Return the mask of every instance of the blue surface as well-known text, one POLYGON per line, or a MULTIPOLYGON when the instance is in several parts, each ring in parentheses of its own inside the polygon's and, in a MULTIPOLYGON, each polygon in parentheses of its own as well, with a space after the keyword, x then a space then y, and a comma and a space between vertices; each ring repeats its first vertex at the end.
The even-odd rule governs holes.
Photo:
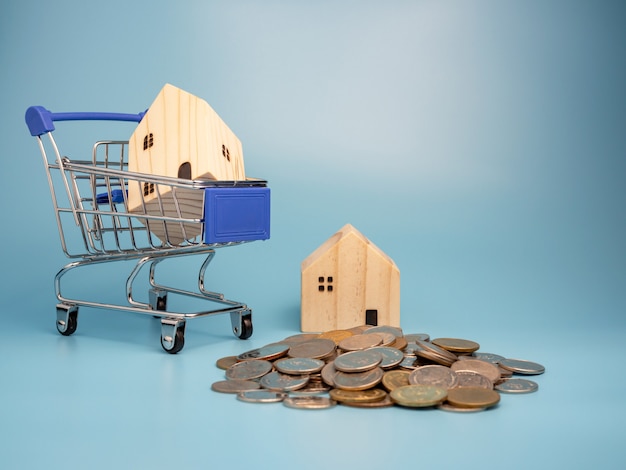
MULTIPOLYGON (((27 0, 0 5, 0 37, 3 167, 1 174, 5 223, 0 234, 3 272, 1 313, 5 327, 0 346, 0 452, 3 468, 318 468, 323 467, 374 468, 418 465, 422 468, 625 468, 623 425, 626 418, 623 338, 626 325, 626 220, 625 215, 626 129, 626 4, 620 1, 544 0, 526 1, 252 2, 168 1, 46 2, 27 0), (272 239, 220 250, 211 266, 210 288, 247 302, 253 310, 255 333, 246 343, 233 338, 227 316, 189 321, 184 351, 173 357, 160 350, 158 320, 113 312, 81 310, 77 333, 68 339, 55 332, 52 278, 64 263, 39 152, 24 122, 24 110, 35 102, 52 110, 95 110, 130 113, 146 108, 167 81, 206 99, 243 142, 247 174, 268 180, 272 191, 272 239), (209 390, 222 376, 214 361, 299 332, 299 263, 344 224, 349 222, 394 259, 401 271, 401 321, 404 332, 473 339, 486 351, 537 361, 547 366, 536 394, 504 397, 497 409, 472 415, 398 409, 365 411, 340 407, 321 413, 247 404, 209 390)), ((118 268, 108 265, 71 281, 78 294, 112 300, 124 296, 118 268)), ((59 143, 70 156, 92 149, 91 129, 102 139, 128 138, 128 126, 86 122, 79 138, 57 126, 59 143)), ((196 261, 189 259, 165 274, 177 282, 195 282, 196 261)))

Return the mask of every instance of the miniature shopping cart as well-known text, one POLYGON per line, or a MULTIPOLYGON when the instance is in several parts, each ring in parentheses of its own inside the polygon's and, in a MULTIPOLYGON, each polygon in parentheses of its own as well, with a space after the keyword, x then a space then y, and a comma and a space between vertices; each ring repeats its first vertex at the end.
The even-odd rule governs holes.
POLYGON ((208 290, 205 286, 205 273, 217 249, 269 238, 270 192, 266 181, 252 178, 240 181, 209 181, 167 177, 128 171, 128 141, 99 141, 94 144, 90 157, 78 161, 62 155, 53 136, 55 121, 119 121, 140 122, 144 114, 88 113, 53 113, 40 106, 32 106, 26 112, 26 122, 42 153, 63 251, 72 261, 57 272, 54 280, 55 292, 58 300, 56 326, 60 334, 68 336, 76 332, 78 308, 82 306, 145 314, 161 319, 161 345, 166 352, 174 354, 183 349, 186 319, 230 313, 233 333, 240 339, 249 339, 253 330, 251 309, 241 302, 226 299, 223 294, 208 290), (130 260, 133 266, 126 280, 126 301, 117 304, 65 297, 61 289, 61 280, 68 272, 96 264, 130 260), (187 290, 156 283, 156 267, 164 260, 189 255, 203 255, 198 277, 197 290, 187 290), (201 300, 202 311, 181 312, 168 309, 168 294, 201 300), (151 201, 142 200, 138 206, 129 209, 129 193, 147 194, 144 188, 150 188, 151 201), (190 198, 201 202, 201 216, 189 216, 187 209, 190 198), (146 289, 141 291, 143 296, 136 296, 134 287, 141 272, 147 276, 146 289), (204 311, 206 304, 212 307, 204 311))

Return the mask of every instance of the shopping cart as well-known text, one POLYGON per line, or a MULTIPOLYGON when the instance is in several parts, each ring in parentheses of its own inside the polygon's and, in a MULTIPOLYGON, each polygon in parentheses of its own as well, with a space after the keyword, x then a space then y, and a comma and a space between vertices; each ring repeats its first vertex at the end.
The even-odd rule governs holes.
POLYGON ((94 144, 90 159, 78 160, 62 156, 53 135, 56 121, 120 121, 139 122, 145 113, 133 114, 101 113, 53 113, 40 106, 32 106, 26 112, 26 122, 32 136, 36 138, 43 157, 62 248, 66 256, 75 260, 61 268, 54 278, 54 288, 58 300, 56 325, 58 332, 67 337, 76 331, 79 306, 146 314, 161 319, 161 345, 166 352, 174 354, 183 349, 186 319, 229 313, 234 335, 241 339, 248 339, 253 331, 251 309, 244 303, 227 299, 221 294, 205 288, 205 275, 216 249, 269 238, 270 192, 266 181, 252 178, 241 181, 202 181, 128 172, 128 141, 99 141, 94 144), (111 303, 63 296, 60 280, 70 271, 97 264, 130 260, 132 267, 125 284, 126 301, 111 303), (164 260, 189 255, 203 255, 199 271, 197 290, 187 290, 156 282, 156 267, 164 260), (168 309, 168 294, 201 300, 202 311, 175 311, 168 309), (149 187, 153 199, 129 210, 129 191, 134 185, 137 189, 149 187), (202 204, 203 213, 199 216, 189 217, 186 205, 190 194, 202 204), (146 290, 136 297, 134 288, 140 273, 147 275, 146 290))

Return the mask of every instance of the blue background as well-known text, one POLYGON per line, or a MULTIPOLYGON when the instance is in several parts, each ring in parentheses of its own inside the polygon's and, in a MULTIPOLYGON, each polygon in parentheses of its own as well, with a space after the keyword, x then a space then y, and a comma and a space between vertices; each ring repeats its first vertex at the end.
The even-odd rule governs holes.
MULTIPOLYGON (((317 1, 106 1, 4 2, 0 8, 0 54, 2 173, 2 338, 0 342, 0 452, 3 468, 321 468, 390 468, 399 465, 476 468, 496 465, 511 468, 624 468, 625 377, 623 372, 626 299, 626 230, 624 177, 626 173, 626 4, 621 1, 317 1), (63 338, 54 327, 53 275, 67 260, 61 253, 41 159, 22 119, 28 105, 42 105, 53 111, 143 112, 167 81, 207 100, 243 141, 247 174, 268 179, 272 190, 272 240, 219 251, 210 278, 213 288, 248 303, 254 310, 254 336, 244 343, 232 336, 228 316, 188 321, 185 350, 173 357, 160 350, 158 321, 146 316, 82 309, 77 334, 63 338), (299 262, 346 223, 350 223, 393 258, 401 270, 401 321, 404 332, 467 338, 479 342, 484 351, 536 361, 547 366, 536 394, 503 397, 497 409, 470 415, 396 408, 370 411, 340 407, 316 413, 276 405, 250 405, 210 390, 211 383, 224 377, 214 361, 299 332, 299 262)), ((81 296, 123 297, 119 267, 107 265, 70 282, 81 296)), ((91 140, 67 123, 58 132, 64 152, 89 151, 91 140)), ((133 129, 100 123, 98 139, 128 138, 133 129)), ((194 280, 195 262, 186 260, 168 275, 194 280)))

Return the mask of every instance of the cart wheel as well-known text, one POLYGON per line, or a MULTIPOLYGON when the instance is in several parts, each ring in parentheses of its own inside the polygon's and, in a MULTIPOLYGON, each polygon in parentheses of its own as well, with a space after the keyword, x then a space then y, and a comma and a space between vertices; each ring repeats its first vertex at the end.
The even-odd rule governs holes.
POLYGON ((241 325, 241 330, 237 336, 240 339, 244 340, 250 338, 253 332, 252 320, 250 315, 247 315, 242 318, 241 325))
POLYGON ((61 306, 57 306, 57 317, 56 326, 59 333, 65 336, 69 336, 76 332, 77 326, 77 321, 78 307, 74 306, 61 306))
POLYGON ((161 344, 163 349, 167 352, 171 354, 175 354, 179 352, 183 349, 184 345, 184 328, 178 327, 176 331, 173 341, 165 341, 162 335, 161 338, 161 344))

